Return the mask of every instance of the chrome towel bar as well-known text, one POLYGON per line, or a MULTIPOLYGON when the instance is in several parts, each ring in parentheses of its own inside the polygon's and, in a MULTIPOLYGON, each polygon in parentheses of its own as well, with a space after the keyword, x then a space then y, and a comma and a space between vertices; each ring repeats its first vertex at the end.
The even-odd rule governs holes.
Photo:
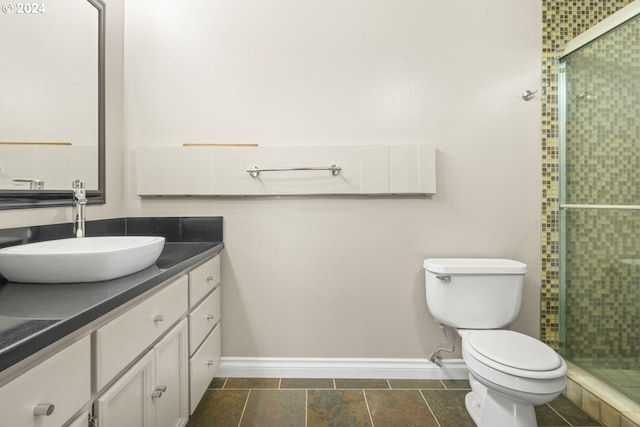
POLYGON ((334 176, 338 176, 343 168, 333 164, 328 167, 310 167, 288 168, 260 168, 256 166, 245 171, 253 178, 257 178, 261 172, 272 172, 295 171, 311 171, 318 170, 322 171, 324 170, 329 171, 334 176))

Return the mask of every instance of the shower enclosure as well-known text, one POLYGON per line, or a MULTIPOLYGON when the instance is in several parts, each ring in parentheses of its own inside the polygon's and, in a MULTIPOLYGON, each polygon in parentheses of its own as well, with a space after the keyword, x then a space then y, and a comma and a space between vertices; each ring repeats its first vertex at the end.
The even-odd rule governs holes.
POLYGON ((560 152, 560 351, 564 357, 640 404, 640 17, 627 11, 627 15, 601 27, 599 33, 569 43, 562 54, 559 65, 560 152))

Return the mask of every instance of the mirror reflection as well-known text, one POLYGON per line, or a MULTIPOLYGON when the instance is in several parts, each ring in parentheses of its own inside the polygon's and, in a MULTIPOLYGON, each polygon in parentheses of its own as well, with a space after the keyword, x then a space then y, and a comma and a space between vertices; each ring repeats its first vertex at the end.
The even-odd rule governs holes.
POLYGON ((0 190, 70 190, 72 181, 78 179, 85 181, 87 189, 102 193, 101 146, 103 139, 103 70, 103 3, 98 0, 56 0, 37 3, 4 3, 0 12, 0 40, 6 41, 0 45, 0 175, 0 190))

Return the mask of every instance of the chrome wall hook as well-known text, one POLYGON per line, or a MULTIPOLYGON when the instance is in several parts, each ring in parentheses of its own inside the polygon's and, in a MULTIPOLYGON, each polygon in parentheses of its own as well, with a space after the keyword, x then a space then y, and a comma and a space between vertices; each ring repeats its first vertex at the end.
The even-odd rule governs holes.
POLYGON ((522 99, 526 101, 529 101, 533 99, 538 91, 539 90, 536 90, 532 91, 527 89, 522 94, 522 99))

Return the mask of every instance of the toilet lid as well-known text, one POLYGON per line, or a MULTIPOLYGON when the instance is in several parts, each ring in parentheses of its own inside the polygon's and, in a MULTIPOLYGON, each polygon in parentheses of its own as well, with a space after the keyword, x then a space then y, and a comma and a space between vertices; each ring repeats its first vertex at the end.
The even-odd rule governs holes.
POLYGON ((532 371, 549 371, 559 368, 562 364, 562 360, 557 353, 541 341, 517 332, 506 330, 477 330, 468 335, 467 344, 481 355, 500 364, 517 369, 532 371))

